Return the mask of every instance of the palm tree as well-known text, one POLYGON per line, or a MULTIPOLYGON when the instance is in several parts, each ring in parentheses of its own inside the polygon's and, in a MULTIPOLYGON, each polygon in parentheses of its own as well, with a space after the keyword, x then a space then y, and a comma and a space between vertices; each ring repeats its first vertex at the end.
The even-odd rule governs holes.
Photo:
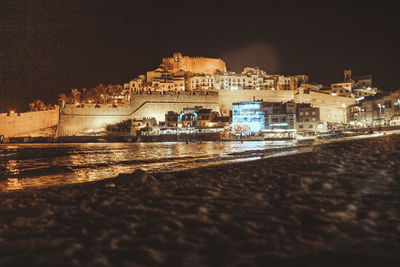
POLYGON ((35 103, 31 102, 33 103, 29 103, 29 104, 28 107, 29 105, 29 110, 32 111, 34 111, 35 107, 35 103))
POLYGON ((85 102, 87 101, 87 89, 86 88, 82 88, 82 101, 85 102))
POLYGON ((41 111, 46 110, 46 108, 43 102, 43 101, 40 100, 40 99, 36 99, 38 100, 35 100, 35 105, 37 109, 37 110, 41 111))
POLYGON ((71 93, 74 99, 74 103, 75 105, 78 101, 78 98, 80 94, 79 90, 77 89, 73 89, 72 88, 71 93))
POLYGON ((57 96, 59 97, 59 102, 65 101, 63 102, 67 103, 68 102, 68 98, 66 94, 65 93, 61 93, 57 96))

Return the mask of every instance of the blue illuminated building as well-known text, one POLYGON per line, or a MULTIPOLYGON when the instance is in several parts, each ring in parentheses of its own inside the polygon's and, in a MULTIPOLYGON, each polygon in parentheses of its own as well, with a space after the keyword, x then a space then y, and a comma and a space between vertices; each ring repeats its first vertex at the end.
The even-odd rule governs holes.
POLYGON ((265 121, 265 116, 264 118, 265 113, 263 110, 263 101, 251 101, 253 102, 248 102, 232 103, 232 129, 234 133, 257 133, 264 129, 265 121))
POLYGON ((296 132, 295 128, 296 114, 296 103, 292 102, 283 103, 279 102, 264 102, 261 100, 259 101, 241 102, 232 104, 232 132, 235 134, 244 134, 248 135, 261 134, 265 135, 271 134, 275 137, 277 133, 292 133, 296 132))

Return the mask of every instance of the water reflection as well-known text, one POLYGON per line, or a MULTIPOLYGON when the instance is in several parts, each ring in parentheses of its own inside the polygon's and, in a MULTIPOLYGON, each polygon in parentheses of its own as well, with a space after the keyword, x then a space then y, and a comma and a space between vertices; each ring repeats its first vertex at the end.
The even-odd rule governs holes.
POLYGON ((7 180, 7 188, 8 186, 9 190, 12 190, 23 189, 23 186, 20 181, 16 178, 10 178, 8 179, 7 180))
MULTIPOLYGON (((1 162, 0 167, 0 190, 4 191, 34 187, 39 187, 93 181, 116 176, 121 173, 130 173, 139 168, 149 171, 159 171, 178 170, 212 165, 240 160, 252 160, 267 156, 275 149, 294 147, 295 143, 284 141, 273 142, 269 141, 237 141, 235 142, 217 142, 187 143, 179 142, 151 143, 101 143, 79 144, 40 144, 0 145, 1 162)), ((281 152, 275 150, 275 154, 281 152)))
POLYGON ((18 175, 20 172, 18 168, 18 164, 17 161, 13 160, 11 160, 6 162, 6 170, 10 173, 16 175, 18 175))

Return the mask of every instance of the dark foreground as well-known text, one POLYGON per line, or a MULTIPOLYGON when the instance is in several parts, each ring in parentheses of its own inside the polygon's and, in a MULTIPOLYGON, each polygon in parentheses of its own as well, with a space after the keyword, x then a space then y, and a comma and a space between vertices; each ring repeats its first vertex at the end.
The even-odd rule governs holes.
POLYGON ((178 266, 219 265, 302 266, 394 266, 400 265, 400 135, 394 135, 377 138, 328 144, 315 148, 314 152, 277 158, 163 174, 148 174, 141 171, 98 182, 0 194, 0 265, 42 266, 51 265, 114 266, 161 265, 178 266))

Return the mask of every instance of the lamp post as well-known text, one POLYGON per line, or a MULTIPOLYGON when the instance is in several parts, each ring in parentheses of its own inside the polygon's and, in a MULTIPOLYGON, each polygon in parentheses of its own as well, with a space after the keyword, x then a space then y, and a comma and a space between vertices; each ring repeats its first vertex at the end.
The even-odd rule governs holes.
POLYGON ((381 118, 381 104, 378 104, 379 110, 379 121, 381 118))
POLYGON ((345 125, 346 121, 346 108, 345 110, 346 106, 345 104, 340 105, 342 106, 343 110, 343 125, 345 125))
POLYGON ((382 108, 385 108, 385 106, 380 104, 378 104, 379 110, 379 123, 380 127, 382 123, 382 108))

